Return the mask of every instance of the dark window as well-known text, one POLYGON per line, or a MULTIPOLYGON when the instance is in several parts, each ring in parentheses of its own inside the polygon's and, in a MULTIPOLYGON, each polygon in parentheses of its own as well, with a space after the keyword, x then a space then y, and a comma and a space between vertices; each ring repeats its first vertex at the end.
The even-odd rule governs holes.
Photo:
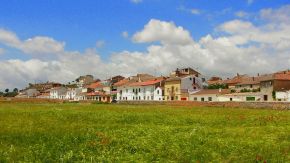
POLYGON ((194 97, 194 101, 197 101, 197 97, 194 97))
POLYGON ((268 96, 266 95, 264 95, 264 101, 268 101, 268 96))
POLYGON ((246 97, 246 101, 255 101, 255 97, 246 97))
POLYGON ((230 97, 230 101, 233 101, 232 97, 231 99, 230 97))
POLYGON ((201 101, 204 101, 204 98, 202 96, 201 101))
POLYGON ((159 90, 157 90, 157 94, 159 94, 159 90))
POLYGON ((208 101, 212 101, 212 97, 208 97, 208 101))
POLYGON ((197 83, 196 82, 194 77, 193 80, 193 84, 197 83))

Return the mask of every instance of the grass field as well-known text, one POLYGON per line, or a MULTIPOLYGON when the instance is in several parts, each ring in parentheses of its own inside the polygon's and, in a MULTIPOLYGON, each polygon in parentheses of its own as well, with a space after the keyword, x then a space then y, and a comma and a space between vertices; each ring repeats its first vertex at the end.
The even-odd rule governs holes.
POLYGON ((290 111, 243 109, 194 107, 152 106, 117 105, 83 104, 43 104, 13 103, 0 103, 0 162, 76 162, 120 162, 124 161, 141 162, 151 162, 155 161, 166 162, 170 161, 177 162, 263 162, 290 162, 290 111))

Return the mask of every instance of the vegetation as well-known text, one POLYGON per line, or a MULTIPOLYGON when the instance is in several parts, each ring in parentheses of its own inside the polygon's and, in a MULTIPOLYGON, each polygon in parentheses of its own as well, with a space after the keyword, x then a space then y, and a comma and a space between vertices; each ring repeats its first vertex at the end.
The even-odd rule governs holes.
POLYGON ((11 91, 10 93, 8 88, 4 90, 6 91, 4 92, 0 92, 0 98, 1 96, 4 97, 14 97, 18 95, 18 89, 16 88, 14 88, 12 92, 11 91))
POLYGON ((212 84, 207 87, 209 89, 216 89, 223 88, 221 89, 226 89, 229 87, 225 84, 221 84, 217 83, 218 84, 212 84))
POLYGON ((0 162, 121 162, 171 162, 265 162, 290 162, 290 111, 285 111, 254 109, 211 108, 205 107, 189 107, 159 106, 149 105, 145 106, 100 104, 98 105, 77 103, 73 104, 56 104, 0 103, 0 162))

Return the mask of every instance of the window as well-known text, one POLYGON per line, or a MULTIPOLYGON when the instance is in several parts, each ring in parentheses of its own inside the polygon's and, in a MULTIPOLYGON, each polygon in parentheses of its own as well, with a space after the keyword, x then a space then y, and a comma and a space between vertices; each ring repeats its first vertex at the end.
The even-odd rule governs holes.
POLYGON ((134 92, 135 92, 134 88, 133 91, 134 92))
POLYGON ((128 89, 126 89, 126 93, 128 93, 128 89))
POLYGON ((167 100, 169 100, 169 96, 167 96, 167 100))
POLYGON ((193 80, 193 84, 197 83, 196 82, 194 77, 193 80))
POLYGON ((203 98, 202 96, 201 101, 204 101, 204 97, 203 98))
POLYGON ((208 101, 212 101, 212 97, 208 97, 208 101))
POLYGON ((157 94, 159 95, 159 90, 157 90, 157 94))
POLYGON ((191 76, 189 79, 190 80, 192 80, 191 76))
POLYGON ((255 97, 246 97, 246 101, 255 101, 255 97))
POLYGON ((178 87, 176 87, 176 92, 178 92, 178 87))
POLYGON ((139 87, 139 92, 141 92, 141 89, 139 87))
POLYGON ((168 87, 167 90, 168 94, 170 90, 168 87))
POLYGON ((178 100, 178 96, 175 96, 175 99, 178 100))
POLYGON ((230 101, 233 101, 232 97, 231 99, 230 97, 230 101))
POLYGON ((143 100, 146 100, 146 97, 144 95, 143 100))
POLYGON ((194 87, 194 91, 196 88, 197 87, 194 87))
POLYGON ((197 101, 197 97, 194 97, 194 101, 197 101))
POLYGON ((139 100, 141 100, 141 97, 139 95, 139 100))
POLYGON ((153 97, 153 96, 151 96, 151 100, 155 99, 153 97))

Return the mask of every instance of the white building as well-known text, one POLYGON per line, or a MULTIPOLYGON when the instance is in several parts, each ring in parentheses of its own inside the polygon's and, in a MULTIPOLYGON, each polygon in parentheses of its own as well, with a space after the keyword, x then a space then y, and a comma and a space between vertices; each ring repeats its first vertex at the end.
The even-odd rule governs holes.
POLYGON ((160 101, 164 99, 163 92, 162 88, 164 84, 164 80, 163 78, 161 79, 155 79, 142 82, 126 83, 124 85, 120 86, 117 87, 117 100, 123 101, 124 100, 130 100, 149 101, 160 101))
POLYGON ((218 101, 235 101, 239 102, 252 101, 263 101, 263 94, 260 92, 246 92, 242 93, 237 93, 225 94, 221 96, 218 97, 218 101))
POLYGON ((279 101, 286 101, 290 102, 290 89, 289 91, 281 92, 283 91, 276 92, 276 100, 279 101))
POLYGON ((56 87, 51 89, 50 90, 50 99, 65 99, 66 97, 67 88, 63 87, 56 87))
POLYGON ((197 92, 193 93, 189 95, 189 100, 194 101, 217 101, 221 100, 222 95, 230 93, 230 90, 228 89, 203 89, 205 90, 201 90, 197 92))
POLYGON ((78 101, 79 99, 79 97, 78 97, 82 91, 82 89, 80 88, 68 88, 66 92, 66 94, 65 99, 69 100, 73 100, 78 101))

